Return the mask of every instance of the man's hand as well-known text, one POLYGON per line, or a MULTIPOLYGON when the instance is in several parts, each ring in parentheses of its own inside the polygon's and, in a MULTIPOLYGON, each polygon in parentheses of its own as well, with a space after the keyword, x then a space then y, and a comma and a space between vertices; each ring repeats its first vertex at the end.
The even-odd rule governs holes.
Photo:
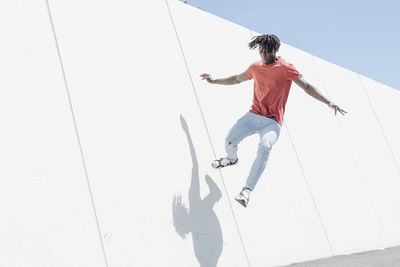
POLYGON ((199 76, 204 80, 207 80, 208 82, 213 84, 228 85, 238 84, 244 81, 245 81, 249 80, 247 76, 243 73, 236 75, 231 76, 226 78, 214 79, 212 78, 210 74, 204 73, 199 76))
POLYGON ((330 102, 328 105, 329 107, 335 110, 335 117, 337 113, 338 110, 342 115, 346 115, 344 114, 347 113, 346 111, 342 109, 338 106, 330 102))
POLYGON ((199 76, 203 79, 201 80, 207 80, 207 82, 212 83, 214 81, 210 74, 202 73, 204 74, 202 74, 199 76))

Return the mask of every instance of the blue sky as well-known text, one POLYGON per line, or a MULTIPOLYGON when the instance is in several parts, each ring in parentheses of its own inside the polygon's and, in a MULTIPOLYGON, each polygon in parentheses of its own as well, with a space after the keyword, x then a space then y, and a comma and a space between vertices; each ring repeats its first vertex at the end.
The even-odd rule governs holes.
POLYGON ((274 33, 285 43, 341 66, 361 74, 392 87, 400 90, 400 0, 302 0, 277 0, 273 1, 265 0, 183 0, 191 5, 260 33, 274 33))

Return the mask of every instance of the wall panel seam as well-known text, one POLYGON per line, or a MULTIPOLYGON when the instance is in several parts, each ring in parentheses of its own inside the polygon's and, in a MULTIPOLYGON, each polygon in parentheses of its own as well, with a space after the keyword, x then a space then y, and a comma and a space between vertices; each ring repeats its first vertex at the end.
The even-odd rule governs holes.
POLYGON ((50 6, 48 0, 45 0, 48 14, 55 44, 57 52, 64 83, 65 89, 67 94, 68 102, 71 113, 74 126, 74 129, 76 136, 81 156, 82 163, 88 188, 95 219, 99 238, 105 263, 107 267, 109 266, 102 237, 101 232, 99 221, 96 208, 92 190, 89 179, 85 158, 80 138, 78 128, 74 111, 72 103, 71 94, 70 96, 69 88, 60 50, 53 19, 50 6))
MULTIPOLYGON (((363 186, 366 193, 371 206, 378 221, 385 240, 385 244, 388 244, 388 238, 383 226, 382 221, 377 210, 373 200, 371 196, 371 193, 365 181, 364 175, 362 173, 359 164, 358 164, 351 146, 344 128, 338 117, 336 115, 336 120, 338 124, 344 138, 347 149, 348 148, 349 152, 360 178, 362 186, 363 186)), ((321 74, 314 56, 312 55, 313 60, 320 80, 325 91, 329 98, 331 98, 328 88, 321 74)))
POLYGON ((315 210, 319 219, 320 224, 324 232, 325 237, 329 246, 331 252, 334 257, 336 255, 335 254, 330 240, 328 236, 326 228, 324 224, 314 197, 310 186, 299 156, 298 154, 288 127, 286 122, 284 125, 287 131, 289 139, 290 139, 291 145, 295 153, 296 158, 303 175, 304 180, 309 193, 315 210))
MULTIPOLYGON (((186 58, 180 38, 177 29, 170 7, 167 0, 165 1, 167 8, 171 21, 173 29, 176 35, 177 40, 181 53, 193 90, 203 122, 210 144, 214 156, 216 159, 216 155, 213 143, 212 142, 204 115, 200 104, 192 77, 186 58)), ((225 194, 229 197, 227 197, 229 205, 235 224, 241 243, 241 244, 248 266, 250 266, 250 262, 248 256, 242 237, 236 217, 230 200, 228 191, 225 184, 221 170, 219 170, 220 175, 224 188, 225 194)))
POLYGON ((391 153, 393 159, 399 172, 400 172, 400 166, 393 151, 390 143, 388 139, 384 129, 381 123, 380 122, 379 118, 373 104, 365 87, 364 84, 361 79, 360 74, 357 74, 359 80, 362 86, 364 92, 367 98, 369 104, 374 114, 374 116, 378 124, 386 143, 391 153))

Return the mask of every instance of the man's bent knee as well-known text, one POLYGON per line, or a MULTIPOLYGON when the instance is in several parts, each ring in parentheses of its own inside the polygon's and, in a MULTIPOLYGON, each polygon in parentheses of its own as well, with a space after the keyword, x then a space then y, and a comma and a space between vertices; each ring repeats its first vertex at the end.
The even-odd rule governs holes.
POLYGON ((272 148, 272 145, 270 143, 266 142, 264 143, 260 143, 259 146, 258 153, 262 154, 264 156, 262 157, 268 158, 270 152, 272 148))

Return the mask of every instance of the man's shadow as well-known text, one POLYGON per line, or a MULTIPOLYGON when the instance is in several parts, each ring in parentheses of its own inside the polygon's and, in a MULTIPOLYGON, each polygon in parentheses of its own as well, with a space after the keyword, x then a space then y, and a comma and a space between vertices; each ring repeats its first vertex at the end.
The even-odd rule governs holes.
POLYGON ((215 267, 222 252, 223 242, 222 232, 219 221, 213 209, 214 204, 219 201, 222 196, 221 192, 210 176, 206 175, 205 179, 209 189, 209 194, 202 200, 200 194, 199 173, 199 169, 197 157, 186 121, 181 114, 180 118, 182 127, 186 135, 191 153, 192 163, 192 171, 191 184, 189 190, 189 208, 182 202, 182 198, 180 194, 174 196, 173 203, 173 219, 176 232, 184 239, 191 232, 195 255, 199 262, 201 267, 215 267))

